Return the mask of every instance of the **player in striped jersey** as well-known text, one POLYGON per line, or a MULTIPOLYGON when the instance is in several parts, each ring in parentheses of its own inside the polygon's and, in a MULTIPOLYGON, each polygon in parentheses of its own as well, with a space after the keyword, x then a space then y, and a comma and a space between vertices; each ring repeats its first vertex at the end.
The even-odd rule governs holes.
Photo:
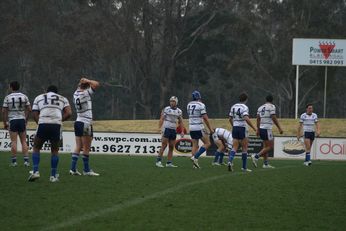
POLYGON ((2 110, 3 114, 3 118, 4 128, 9 130, 10 137, 11 141, 11 151, 12 155, 11 160, 11 166, 17 166, 17 156, 16 158, 17 150, 17 136, 19 136, 22 147, 22 152, 24 156, 24 166, 30 166, 29 161, 28 146, 26 142, 26 126, 29 113, 31 109, 29 100, 27 96, 20 92, 19 93, 20 85, 18 81, 12 81, 9 86, 11 93, 5 97, 2 110))
POLYGON ((201 93, 195 90, 192 94, 192 101, 188 103, 187 107, 187 111, 189 116, 189 126, 190 134, 192 141, 192 155, 191 159, 194 168, 200 168, 198 161, 199 156, 207 150, 210 146, 210 142, 209 135, 205 132, 203 121, 208 128, 210 133, 215 133, 209 122, 209 118, 208 118, 206 110, 206 106, 201 102, 201 93), (198 142, 200 138, 204 144, 204 145, 198 149, 198 142))
POLYGON ((92 100, 91 96, 93 95, 95 91, 100 85, 98 81, 88 79, 83 77, 80 80, 78 87, 73 96, 75 108, 77 112, 77 118, 74 124, 76 147, 72 155, 71 168, 69 173, 72 175, 81 175, 81 174, 76 167, 79 156, 81 151, 83 151, 83 175, 92 176, 99 176, 99 174, 90 169, 89 164, 89 154, 92 141, 93 137, 93 133, 92 120, 93 119, 92 112, 92 100))
POLYGON ((306 151, 304 164, 305 166, 309 166, 312 164, 311 159, 311 148, 316 135, 318 138, 320 135, 320 126, 318 121, 318 117, 316 113, 313 113, 313 105, 311 104, 307 104, 306 108, 306 112, 301 115, 300 118, 297 135, 297 139, 299 140, 301 136, 301 131, 303 127, 304 136, 305 150, 306 151), (316 130, 315 128, 316 125, 316 130))
POLYGON ((184 136, 184 128, 182 116, 182 110, 177 107, 178 99, 175 95, 170 98, 170 105, 164 108, 161 115, 159 122, 159 128, 162 133, 162 143, 156 163, 156 167, 164 167, 161 162, 162 161, 163 153, 167 146, 167 144, 169 149, 168 151, 166 167, 178 167, 172 163, 173 150, 176 138, 176 125, 178 121, 178 128, 182 131, 181 135, 184 136))
POLYGON ((257 154, 251 156, 253 164, 256 168, 258 161, 259 157, 263 156, 264 161, 263 162, 263 168, 274 168, 273 166, 269 165, 268 160, 268 152, 273 149, 274 141, 272 130, 273 122, 277 127, 281 135, 283 132, 279 123, 276 116, 276 109, 273 103, 273 96, 269 94, 266 98, 266 103, 259 107, 257 113, 257 134, 263 141, 263 147, 261 151, 257 154))
POLYGON ((247 161, 248 139, 248 130, 247 125, 249 125, 256 133, 256 129, 251 122, 249 118, 249 108, 245 105, 248 99, 248 95, 246 93, 242 93, 239 97, 240 102, 232 106, 229 115, 229 121, 233 128, 232 131, 233 143, 233 147, 229 155, 228 170, 233 172, 233 160, 240 144, 241 144, 242 148, 242 171, 251 172, 251 170, 247 168, 247 161))
POLYGON ((29 181, 34 181, 40 177, 39 170, 40 155, 40 151, 43 145, 46 141, 50 141, 51 147, 51 171, 50 182, 57 182, 58 180, 59 174, 57 174, 57 168, 59 159, 58 155, 59 147, 62 137, 61 135, 62 127, 62 122, 68 119, 71 115, 71 108, 67 99, 64 97, 58 94, 58 90, 56 86, 52 85, 47 88, 47 93, 42 94, 36 97, 33 104, 33 114, 35 122, 38 123, 38 126, 34 140, 33 152, 32 155, 33 167, 33 171, 30 171, 29 181))
POLYGON ((227 149, 231 150, 233 145, 233 140, 231 132, 223 128, 216 128, 214 133, 212 135, 213 140, 217 147, 218 147, 215 153, 215 156, 214 161, 212 164, 217 166, 222 165, 223 165, 223 160, 224 154, 227 150, 227 149))

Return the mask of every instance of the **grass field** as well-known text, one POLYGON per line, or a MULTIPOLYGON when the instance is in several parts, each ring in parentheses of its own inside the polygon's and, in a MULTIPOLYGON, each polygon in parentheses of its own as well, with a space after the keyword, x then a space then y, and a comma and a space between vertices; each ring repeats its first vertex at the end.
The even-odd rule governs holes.
MULTIPOLYGON (((97 131, 126 132, 145 132, 158 133, 158 120, 110 120, 106 121, 94 121, 94 130, 97 131)), ((321 129, 321 137, 346 137, 346 119, 320 119, 321 129)), ((297 129, 298 125, 298 120, 292 119, 279 119, 280 122, 284 131, 284 136, 296 136, 297 129)), ((230 129, 229 123, 227 119, 211 119, 211 123, 214 128, 219 127, 230 129)), ((73 121, 68 121, 64 123, 64 130, 73 130, 73 121)), ((30 121, 28 127, 32 129, 36 129, 36 124, 30 121)), ((275 136, 280 136, 275 126, 273 130, 275 136)), ((184 119, 185 126, 189 127, 188 126, 188 121, 184 119)), ((250 128, 250 134, 255 135, 253 131, 250 128)), ((253 118, 252 121, 255 125, 255 121, 253 118)))
MULTIPOLYGON (((272 160, 271 164, 275 165, 277 169, 256 169, 251 173, 240 173, 240 160, 236 159, 236 171, 231 173, 224 167, 211 166, 211 158, 200 158, 201 170, 193 169, 189 160, 184 157, 175 158, 175 162, 180 168, 165 168, 161 169, 154 167, 155 157, 93 155, 91 159, 91 165, 95 171, 100 172, 101 177, 69 176, 70 155, 61 154, 59 166, 60 181, 56 183, 49 183, 49 154, 42 154, 40 170, 41 178, 34 182, 27 182, 28 168, 23 167, 20 157, 18 167, 9 167, 9 153, 2 152, 0 156, 0 201, 0 220, 1 230, 150 230, 314 230, 345 230, 346 224, 345 214, 346 208, 346 162, 315 161, 311 167, 302 166, 302 161, 272 160)), ((81 169, 82 160, 79 160, 79 169, 81 169)))

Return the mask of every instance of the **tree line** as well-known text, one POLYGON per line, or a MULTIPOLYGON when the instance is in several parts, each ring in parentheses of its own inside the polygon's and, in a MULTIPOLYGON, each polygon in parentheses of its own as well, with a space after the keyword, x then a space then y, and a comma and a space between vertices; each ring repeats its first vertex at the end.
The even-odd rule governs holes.
MULTIPOLYGON (((82 74, 101 82, 101 87, 94 97, 95 119, 156 119, 172 94, 176 95, 183 110, 191 98, 190 93, 197 88, 201 93, 210 117, 224 117, 228 115, 229 106, 236 102, 240 93, 244 91, 249 94, 250 114, 254 115, 268 93, 273 94, 279 117, 294 117, 295 81, 295 68, 291 62, 293 38, 345 38, 346 4, 343 0, 327 1, 313 0, 231 0, 227 1, 213 0, 35 0, 31 1, 19 0, 2 0, 0 4, 0 71, 2 99, 6 95, 9 81, 18 80, 22 86, 22 91, 32 99, 43 92, 49 84, 57 85, 61 94, 72 100, 72 94, 82 74)), ((315 104, 315 111, 321 115, 323 109, 324 67, 301 67, 299 94, 300 98, 299 111, 303 112, 307 103, 315 104)), ((328 72, 327 118, 346 117, 346 93, 345 68, 329 67, 328 72)))

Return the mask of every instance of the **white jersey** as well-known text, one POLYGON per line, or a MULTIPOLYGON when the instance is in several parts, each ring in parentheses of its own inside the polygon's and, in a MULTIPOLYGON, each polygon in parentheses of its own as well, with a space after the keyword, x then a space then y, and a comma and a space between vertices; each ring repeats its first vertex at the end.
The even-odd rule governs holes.
POLYGON ((199 131, 204 129, 203 119, 202 116, 207 113, 206 111, 206 107, 202 102, 196 101, 191 101, 187 106, 187 110, 189 118, 189 130, 192 131, 199 131))
POLYGON ((164 108, 163 113, 164 116, 163 129, 167 128, 176 130, 176 123, 180 117, 181 119, 182 117, 182 113, 181 109, 177 108, 174 109, 169 106, 168 106, 164 108))
POLYGON ((315 123, 319 122, 318 121, 318 119, 317 114, 313 113, 310 115, 306 114, 308 113, 303 113, 300 118, 300 123, 303 123, 303 131, 306 132, 315 132, 315 123))
POLYGON ((25 108, 28 106, 30 106, 30 103, 28 97, 22 93, 18 92, 13 92, 5 97, 3 104, 3 108, 7 108, 8 110, 8 117, 9 121, 16 119, 26 119, 25 116, 25 108))
POLYGON ((272 116, 276 114, 276 110, 275 105, 274 105, 270 103, 266 103, 264 104, 258 108, 257 114, 260 118, 260 128, 263 129, 272 129, 273 125, 273 123, 272 116))
POLYGON ((232 117, 233 121, 233 127, 237 126, 238 127, 243 127, 247 128, 247 124, 244 118, 245 116, 249 116, 249 110, 247 106, 245 104, 241 103, 237 103, 232 106, 230 110, 229 116, 232 117))
POLYGON ((35 111, 39 111, 39 119, 38 124, 46 123, 47 124, 62 124, 62 112, 65 107, 69 106, 69 104, 68 100, 64 97, 58 94, 51 92, 47 92, 49 93, 42 94, 36 97, 34 101, 32 110, 35 111))
POLYGON ((94 92, 94 91, 90 86, 89 88, 84 90, 78 89, 75 91, 73 96, 74 98, 74 102, 77 113, 77 117, 76 121, 80 121, 86 123, 91 124, 92 122, 93 117, 92 112, 92 103, 91 96, 94 92))
POLYGON ((226 129, 222 128, 216 128, 214 133, 213 136, 214 141, 216 141, 218 137, 224 139, 226 141, 228 148, 232 148, 233 144, 233 142, 232 133, 226 129))

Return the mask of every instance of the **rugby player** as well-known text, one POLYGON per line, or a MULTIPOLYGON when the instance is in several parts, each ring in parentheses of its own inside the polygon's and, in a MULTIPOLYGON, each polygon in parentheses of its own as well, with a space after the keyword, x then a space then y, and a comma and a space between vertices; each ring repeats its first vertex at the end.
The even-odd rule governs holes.
POLYGON ((70 106, 68 100, 64 97, 58 94, 58 90, 56 86, 52 85, 47 88, 47 93, 42 94, 36 97, 33 104, 33 113, 34 119, 38 126, 34 140, 34 144, 32 156, 33 165, 33 169, 30 174, 28 181, 34 181, 40 177, 39 169, 40 155, 40 151, 43 145, 46 141, 50 141, 51 147, 51 171, 50 182, 57 182, 58 180, 59 174, 57 174, 57 169, 59 158, 58 153, 59 149, 59 145, 62 138, 61 134, 62 128, 62 122, 68 119, 72 114, 70 106))
POLYGON ((89 164, 89 154, 92 141, 93 137, 92 117, 92 101, 91 97, 95 91, 100 85, 98 81, 92 80, 82 77, 79 82, 77 89, 74 93, 73 97, 74 99, 74 103, 77 113, 77 118, 74 124, 75 137, 76 145, 74 152, 72 155, 71 167, 70 172, 69 170, 70 175, 82 175, 76 168, 78 159, 81 151, 83 156, 83 175, 92 176, 99 176, 99 174, 90 169, 89 164))
POLYGON ((253 171, 247 168, 247 161, 248 139, 248 130, 247 125, 249 125, 256 133, 256 129, 252 123, 249 118, 249 108, 245 105, 248 99, 248 95, 246 93, 242 93, 239 97, 239 103, 233 105, 230 110, 229 117, 229 121, 232 127, 233 147, 229 154, 228 170, 233 172, 233 162, 234 158, 240 144, 242 147, 242 166, 241 170, 245 172, 249 172, 253 171))
POLYGON ((217 147, 217 149, 215 153, 215 157, 213 162, 212 165, 218 166, 223 165, 223 161, 224 153, 227 152, 227 148, 229 150, 231 150, 233 145, 233 140, 231 132, 226 129, 222 128, 216 128, 214 133, 212 135, 213 140, 217 147))
POLYGON ((192 141, 192 155, 191 159, 194 168, 200 168, 198 163, 198 159, 202 153, 204 153, 210 146, 210 142, 209 135, 205 132, 203 121, 208 128, 210 133, 215 133, 211 125, 210 125, 206 110, 206 106, 201 101, 201 93, 196 90, 192 92, 192 101, 188 103, 187 108, 189 119, 189 126, 190 134, 192 141), (198 150, 198 142, 200 138, 204 144, 198 150))
POLYGON ((176 96, 172 96, 169 101, 170 105, 164 108, 161 114, 159 122, 159 128, 162 133, 162 141, 161 148, 157 157, 156 164, 157 167, 163 167, 162 162, 163 153, 168 144, 168 151, 166 167, 178 167, 172 163, 173 154, 173 150, 177 134, 176 130, 176 124, 178 120, 178 127, 181 132, 181 136, 184 136, 184 131, 185 129, 183 123, 182 115, 182 111, 177 106, 178 102, 178 98, 176 96))
POLYGON ((31 110, 30 103, 28 98, 24 93, 19 92, 20 86, 19 82, 13 80, 9 86, 11 93, 5 97, 2 110, 3 116, 3 120, 4 128, 9 130, 10 137, 11 141, 11 154, 12 152, 11 162, 10 166, 17 167, 17 136, 19 136, 22 147, 22 152, 24 156, 24 166, 29 167, 30 165, 29 161, 28 146, 26 142, 26 126, 29 114, 31 110))
POLYGON ((268 161, 268 152, 273 149, 274 143, 274 139, 272 129, 274 123, 278 129, 280 134, 284 133, 279 123, 276 116, 276 109, 273 103, 273 96, 269 94, 266 98, 266 103, 259 107, 257 113, 257 134, 263 141, 263 147, 258 154, 253 154, 251 157, 254 167, 258 168, 257 167, 258 163, 258 159, 263 155, 263 168, 274 168, 274 166, 270 165, 268 161))
POLYGON ((302 138, 301 132, 303 127, 304 136, 305 152, 305 160, 303 164, 306 166, 310 166, 312 164, 311 159, 311 148, 316 135, 318 138, 320 135, 320 127, 317 114, 313 112, 313 105, 311 104, 307 104, 306 107, 306 112, 301 115, 300 118, 297 134, 297 139, 299 140, 301 136, 302 138), (316 130, 315 128, 316 125, 316 130))

